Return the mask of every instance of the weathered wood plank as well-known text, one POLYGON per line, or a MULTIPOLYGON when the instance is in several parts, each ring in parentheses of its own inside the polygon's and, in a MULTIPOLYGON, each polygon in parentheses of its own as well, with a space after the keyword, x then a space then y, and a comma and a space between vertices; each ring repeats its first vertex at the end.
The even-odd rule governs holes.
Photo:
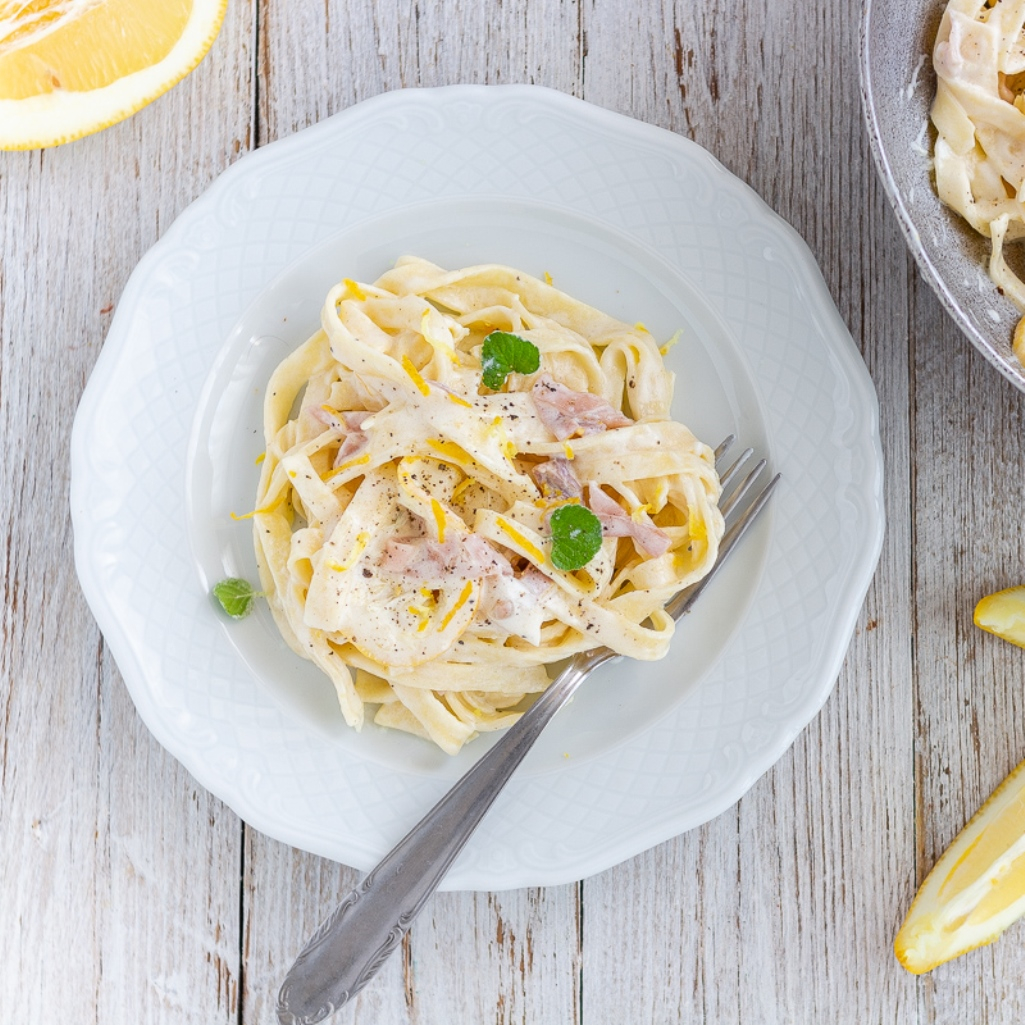
MULTIPOLYGON (((275 1020, 274 1007, 285 972, 318 925, 343 895, 353 888, 361 875, 357 871, 282 845, 247 827, 243 884, 245 900, 244 944, 244 981, 241 1022, 261 1025, 275 1020)), ((339 1025, 378 1022, 400 1023, 413 1020, 409 1014, 412 998, 407 982, 407 968, 403 956, 395 956, 384 967, 378 977, 336 1017, 339 1025)))
POLYGON ((0 461, 3 615, 0 687, 0 1006, 27 1019, 87 1022, 230 1022, 236 1017, 238 977, 238 870, 241 836, 238 820, 196 784, 144 730, 80 595, 73 570, 68 509, 68 443, 75 406, 131 269, 178 213, 249 143, 252 20, 245 5, 235 4, 207 61, 181 85, 131 119, 96 136, 40 153, 0 153, 0 424, 7 456, 0 461))
POLYGON ((781 761, 736 807, 702 828, 584 884, 584 1021, 592 1024, 622 1021, 789 1022, 836 1020, 888 1023, 913 1020, 914 988, 889 953, 899 897, 905 893, 913 846, 908 533, 909 469, 906 255, 876 179, 861 125, 854 43, 858 6, 802 18, 786 7, 748 4, 739 19, 733 4, 667 4, 644 11, 602 8, 587 12, 588 68, 584 97, 686 134, 704 145, 796 226, 808 242, 881 390, 890 526, 882 561, 838 686, 824 710, 781 761), (807 71, 825 66, 834 69, 827 77, 807 71))
POLYGON ((421 4, 418 0, 333 0, 286 3, 260 0, 259 85, 260 143, 280 138, 355 103, 388 90, 465 83, 533 83, 579 95, 585 55, 579 27, 580 3, 555 0, 501 4, 462 3, 457 0, 421 4))
MULTIPOLYGON (((919 880, 1010 769, 1025 756, 1025 723, 1022 694, 1025 659, 1023 651, 977 629, 971 621, 975 602, 986 593, 1025 581, 1025 545, 1020 512, 1025 463, 1021 444, 1025 397, 1006 383, 962 337, 923 283, 914 291, 914 441, 916 456, 914 523, 916 542, 914 601, 916 652, 916 772, 919 880)), ((920 1014, 926 1022, 981 1021, 1010 1024, 1025 1019, 1023 927, 1019 923, 999 942, 938 968, 920 982, 920 1014)))
MULTIPOLYGON (((509 891, 497 894, 439 893, 416 923, 400 950, 386 963, 379 976, 337 1016, 338 1025, 357 1025, 364 1022, 460 1023, 576 1022, 579 977, 577 889, 576 885, 542 890, 509 891)), ((317 926, 362 875, 356 871, 284 846, 248 828, 246 845, 243 1022, 264 1023, 272 1020, 277 991, 291 962, 317 926)))
POLYGON ((424 921, 416 923, 412 937, 408 986, 413 999, 413 1021, 462 1023, 493 1022, 497 1025, 538 1022, 579 1025, 580 981, 579 917, 580 905, 578 885, 483 894, 444 893, 437 896, 424 921))

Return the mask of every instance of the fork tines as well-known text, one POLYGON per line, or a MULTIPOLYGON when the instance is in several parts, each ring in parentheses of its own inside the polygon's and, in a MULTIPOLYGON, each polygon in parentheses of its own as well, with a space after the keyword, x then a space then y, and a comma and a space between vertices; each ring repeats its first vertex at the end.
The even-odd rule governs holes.
MULTIPOLYGON (((781 476, 778 472, 742 510, 741 504, 767 464, 766 458, 760 459, 734 488, 730 489, 744 465, 753 454, 753 449, 747 447, 720 476, 722 491, 720 497, 720 509, 726 521, 726 530, 720 542, 718 556, 711 570, 702 580, 679 594, 667 606, 667 611, 676 619, 687 613, 702 591, 723 564, 729 553, 763 509, 781 476)), ((735 435, 729 434, 715 450, 716 465, 726 456, 736 439, 735 435)))

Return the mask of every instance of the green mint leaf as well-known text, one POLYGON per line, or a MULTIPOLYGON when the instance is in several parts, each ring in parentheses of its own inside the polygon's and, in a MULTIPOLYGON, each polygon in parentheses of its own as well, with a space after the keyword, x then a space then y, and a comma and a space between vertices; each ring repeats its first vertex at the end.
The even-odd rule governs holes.
POLYGON ((500 390, 510 372, 529 374, 536 372, 540 365, 540 356, 538 348, 531 342, 511 333, 500 331, 493 331, 484 338, 482 353, 483 383, 494 392, 500 390))
POLYGON ((229 578, 219 582, 212 588, 212 592, 228 615, 236 619, 241 619, 249 614, 258 594, 246 580, 238 578, 229 578))
POLYGON ((552 514, 550 520, 553 542, 551 556, 553 564, 560 570, 570 571, 582 568, 596 555, 602 545, 602 530, 601 523, 597 516, 584 506, 571 504, 559 507, 552 514))

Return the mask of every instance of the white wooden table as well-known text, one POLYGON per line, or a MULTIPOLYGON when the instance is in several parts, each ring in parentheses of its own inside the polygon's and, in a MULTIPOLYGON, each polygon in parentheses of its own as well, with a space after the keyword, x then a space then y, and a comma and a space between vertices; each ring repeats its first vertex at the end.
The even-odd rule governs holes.
POLYGON ((544 84, 694 138, 751 185, 805 236, 874 378, 881 398, 889 526, 881 561, 834 695, 793 747, 738 805, 708 824, 590 880, 552 889, 438 896, 392 963, 337 1021, 454 1025, 679 1023, 1016 1023, 1025 1022, 1025 927, 917 981, 897 966, 890 944, 919 879, 992 788, 1025 754, 1025 653, 974 629, 970 613, 982 593, 1025 580, 1023 396, 1007 385, 959 335, 911 264, 872 167, 857 97, 858 0, 802 5, 793 0, 492 0, 233 0, 221 35, 201 68, 166 96, 111 130, 52 151, 0 154, 0 591, 0 1013, 7 1020, 83 1023, 270 1023, 279 979, 303 939, 358 873, 267 840, 198 786, 144 729, 78 589, 71 556, 68 449, 73 412, 132 267, 181 210, 240 155, 377 93, 402 86, 523 82, 544 84))

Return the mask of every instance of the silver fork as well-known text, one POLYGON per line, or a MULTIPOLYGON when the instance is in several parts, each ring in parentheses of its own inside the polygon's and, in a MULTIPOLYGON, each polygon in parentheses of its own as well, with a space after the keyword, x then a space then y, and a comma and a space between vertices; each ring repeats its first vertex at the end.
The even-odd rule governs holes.
MULTIPOLYGON (((314 1025, 339 1009, 369 982, 400 942, 490 807, 550 720, 597 667, 621 657, 604 646, 578 654, 526 712, 358 885, 319 926, 290 969, 279 992, 277 1013, 280 1025, 314 1025)), ((733 490, 729 489, 754 451, 747 448, 721 476, 723 488, 720 506, 728 525, 713 569, 699 582, 680 592, 665 607, 676 621, 687 613, 766 503, 781 475, 775 475, 742 511, 737 511, 767 462, 761 459, 733 490)), ((731 448, 736 437, 730 434, 715 451, 717 467, 731 448)))

